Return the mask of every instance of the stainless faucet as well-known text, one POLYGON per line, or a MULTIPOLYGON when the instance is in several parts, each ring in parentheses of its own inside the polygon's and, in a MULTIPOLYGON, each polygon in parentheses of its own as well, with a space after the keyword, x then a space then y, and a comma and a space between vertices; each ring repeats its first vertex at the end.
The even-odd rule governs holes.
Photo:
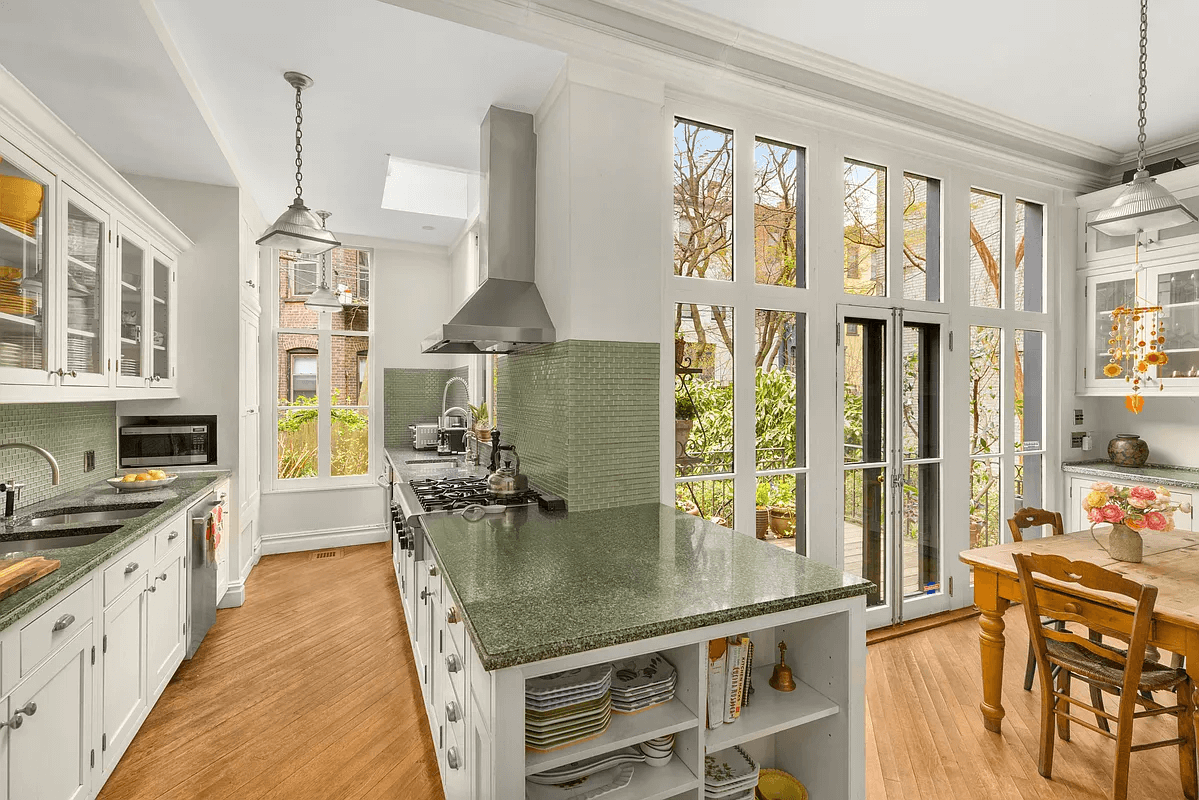
POLYGON ((459 376, 452 376, 446 383, 443 392, 443 408, 440 420, 441 427, 450 427, 447 416, 448 410, 457 410, 462 411, 464 415, 468 415, 464 408, 457 407, 451 409, 447 408, 448 396, 448 391, 451 385, 456 382, 460 382, 469 395, 469 386, 466 380, 459 376))
MULTIPOLYGON (((0 493, 4 498, 3 520, 10 521, 15 515, 15 504, 19 497, 24 485, 13 480, 4 480, 0 485, 0 493)), ((13 443, 0 444, 0 450, 13 449, 26 449, 38 453, 48 462, 51 468, 52 485, 58 486, 60 482, 60 469, 55 457, 48 451, 36 445, 15 442, 13 443)))

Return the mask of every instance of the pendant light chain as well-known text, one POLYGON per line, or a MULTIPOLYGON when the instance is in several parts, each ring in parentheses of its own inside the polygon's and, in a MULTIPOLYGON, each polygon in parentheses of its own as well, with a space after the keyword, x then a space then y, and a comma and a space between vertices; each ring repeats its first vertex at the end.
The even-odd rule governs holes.
POLYGON ((1138 104, 1139 116, 1138 154, 1137 165, 1138 171, 1144 170, 1146 133, 1145 135, 1147 98, 1147 42, 1148 0, 1141 0, 1140 32, 1139 87, 1139 100, 1138 104))
MULTIPOLYGON (((300 99, 300 86, 296 86, 296 198, 303 202, 303 194, 300 189, 300 185, 303 180, 303 144, 299 141, 303 136, 302 126, 303 122, 303 103, 300 99)), ((1145 141, 1145 115, 1142 111, 1140 117, 1141 122, 1140 133, 1141 142, 1145 141)), ((1145 91, 1143 87, 1141 91, 1141 108, 1144 108, 1145 91)), ((1141 65, 1141 75, 1145 73, 1145 67, 1141 65)), ((1141 55, 1141 64, 1144 65, 1144 55, 1141 55)), ((1145 42, 1143 33, 1141 37, 1141 42, 1145 42)), ((1140 53, 1145 53, 1143 48, 1140 53)), ((1143 80, 1141 86, 1145 85, 1143 80)))

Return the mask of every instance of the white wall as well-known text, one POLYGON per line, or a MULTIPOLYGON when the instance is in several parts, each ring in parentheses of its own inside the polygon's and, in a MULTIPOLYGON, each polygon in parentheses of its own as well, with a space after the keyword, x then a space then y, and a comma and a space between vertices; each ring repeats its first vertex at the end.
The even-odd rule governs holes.
POLYGON ((538 115, 537 281, 560 340, 571 339, 651 342, 660 339, 660 324, 664 235, 662 207, 664 176, 664 84, 572 61, 538 115))
MULTIPOLYGON (((195 245, 180 255, 177 272, 178 324, 177 399, 126 401, 117 403, 117 417, 161 415, 216 415, 218 428, 218 468, 235 471, 231 486, 230 565, 247 564, 252 542, 241 542, 238 515, 239 407, 239 348, 238 333, 240 262, 240 196, 237 188, 127 174, 128 181, 191 238, 195 245)), ((242 576, 230 575, 234 582, 242 576)))
POLYGON ((1180 397, 1154 396, 1151 392, 1146 394, 1144 410, 1138 416, 1126 411, 1123 396, 1087 398, 1094 411, 1084 427, 1092 433, 1094 448, 1089 454, 1076 450, 1068 451, 1067 460, 1075 460, 1079 457, 1094 458, 1106 458, 1107 442, 1118 433, 1135 433, 1147 442, 1150 448, 1149 463, 1199 467, 1199 397, 1180 397))

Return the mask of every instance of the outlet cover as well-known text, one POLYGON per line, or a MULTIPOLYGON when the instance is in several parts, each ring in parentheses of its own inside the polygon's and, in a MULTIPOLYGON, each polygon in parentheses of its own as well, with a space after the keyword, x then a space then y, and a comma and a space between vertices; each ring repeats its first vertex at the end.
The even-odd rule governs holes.
POLYGON ((1084 425, 1084 413, 1082 409, 1074 409, 1074 425, 1084 425))
POLYGON ((1084 432, 1073 432, 1071 435, 1071 448, 1076 449, 1081 449, 1083 446, 1083 438, 1085 434, 1084 432))
POLYGON ((90 472, 95 470, 95 450, 89 450, 84 452, 84 472, 90 472))

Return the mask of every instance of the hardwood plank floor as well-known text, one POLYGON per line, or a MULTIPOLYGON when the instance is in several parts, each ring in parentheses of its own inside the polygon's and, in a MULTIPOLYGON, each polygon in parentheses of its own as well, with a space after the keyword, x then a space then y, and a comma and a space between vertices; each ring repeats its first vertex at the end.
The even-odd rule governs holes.
MULTIPOLYGON (((310 561, 307 552, 265 557, 251 575, 243 608, 223 610, 196 658, 181 667, 100 795, 101 800, 339 798, 434 800, 443 799, 387 544, 347 548, 339 558, 310 561)), ((873 644, 867 650, 866 782, 868 800, 1011 797, 1026 800, 1086 800, 1108 797, 1114 746, 1099 735, 1074 725, 1072 743, 1057 743, 1053 781, 1037 774, 1039 687, 1028 693, 1021 690, 1028 633, 1019 607, 1007 613, 1003 735, 985 732, 978 707, 981 696, 977 619, 969 619, 873 644)), ((1133 754, 1130 782, 1132 798, 1181 797, 1177 751, 1172 748, 1133 754)), ((1167 720, 1147 720, 1137 727, 1137 741, 1174 736, 1167 720)))
POLYGON ((436 800, 443 798, 387 543, 343 549, 339 558, 309 560, 308 552, 264 557, 250 576, 244 607, 217 611, 217 621, 194 659, 180 668, 100 794, 101 800, 304 798, 404 798, 436 800))

